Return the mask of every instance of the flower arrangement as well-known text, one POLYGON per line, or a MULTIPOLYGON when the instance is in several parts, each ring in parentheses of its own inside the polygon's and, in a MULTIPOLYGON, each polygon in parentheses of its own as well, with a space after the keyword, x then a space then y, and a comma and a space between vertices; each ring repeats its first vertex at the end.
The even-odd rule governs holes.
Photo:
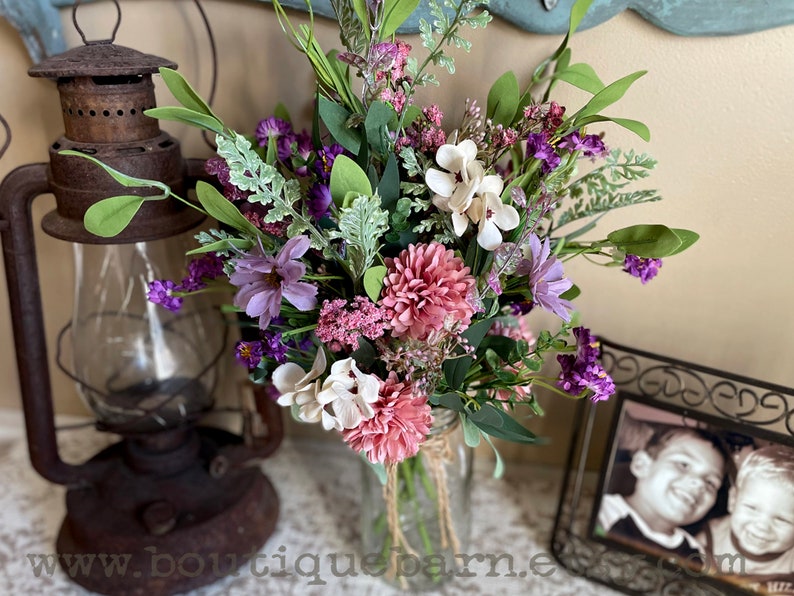
POLYGON ((569 32, 556 52, 536 68, 524 91, 511 71, 494 81, 484 111, 475 100, 467 100, 462 121, 446 128, 440 106, 414 104, 415 90, 438 82, 428 68, 434 64, 454 72, 454 61, 443 50, 451 44, 468 49, 463 27, 485 27, 491 18, 480 1, 428 0, 434 23, 421 22, 419 39, 427 53, 421 65, 395 31, 418 6, 418 0, 333 0, 345 51, 324 53, 308 24, 295 29, 277 0, 273 6, 294 44, 309 59, 317 78, 314 129, 297 131, 282 105, 249 136, 230 130, 180 75, 165 68, 160 73, 182 107, 153 108, 149 116, 188 123, 216 134, 217 154, 205 166, 218 184, 198 183, 199 206, 176 196, 163 183, 132 178, 100 164, 126 185, 161 189, 161 195, 111 197, 91 207, 84 218, 87 230, 109 237, 124 229, 144 201, 174 197, 215 218, 223 226, 196 235, 199 245, 184 281, 152 280, 148 298, 176 311, 186 295, 222 284, 234 291, 231 308, 248 316, 257 337, 237 343, 236 355, 257 383, 273 382, 280 404, 291 407, 299 419, 339 431, 350 446, 376 464, 397 463, 417 453, 436 407, 458 411, 474 443, 481 436, 530 443, 536 438, 511 416, 519 403, 540 412, 532 388, 541 387, 575 398, 607 399, 615 388, 598 362, 597 341, 584 326, 571 329, 573 299, 580 291, 564 273, 564 261, 582 255, 621 268, 645 283, 655 276, 664 258, 681 251, 698 239, 694 232, 657 225, 639 225, 614 231, 597 241, 579 240, 607 210, 660 199, 655 191, 625 189, 631 182, 646 177, 656 163, 648 156, 609 148, 591 126, 604 121, 623 126, 647 141, 650 133, 640 121, 602 116, 601 111, 621 98, 643 70, 605 86, 588 64, 572 62, 568 43, 591 2, 578 0, 572 8, 569 32), (549 98, 553 85, 567 81, 594 97, 573 114, 549 98), (558 315, 561 326, 532 335, 525 317, 538 308, 558 315), (557 352, 561 375, 553 380, 540 374, 545 355, 557 352), (577 162, 584 158, 600 163, 586 174, 577 178, 577 162))
POLYGON ((658 225, 638 225, 613 231, 597 241, 582 239, 608 210, 660 199, 655 191, 629 189, 631 182, 645 178, 656 164, 649 156, 607 147, 595 124, 621 125, 647 141, 650 132, 641 122, 602 115, 644 74, 642 70, 605 85, 588 64, 572 62, 569 42, 591 1, 576 0, 568 33, 557 51, 535 69, 525 87, 511 71, 495 80, 484 105, 468 99, 460 122, 446 123, 440 106, 416 104, 416 89, 438 83, 431 67, 454 71, 454 60, 444 52, 451 44, 469 50, 463 28, 485 27, 491 18, 479 0, 427 0, 434 22, 420 21, 421 58, 395 34, 420 0, 333 0, 344 50, 325 52, 313 35, 313 21, 295 28, 277 0, 272 0, 283 29, 312 65, 317 80, 312 130, 298 130, 282 105, 249 135, 230 130, 177 72, 162 68, 161 75, 181 106, 149 109, 152 117, 188 123, 215 134, 217 153, 206 165, 215 182, 197 185, 198 205, 175 195, 161 183, 136 179, 104 167, 126 185, 159 187, 160 195, 112 197, 93 206, 85 216, 87 230, 109 237, 123 229, 144 201, 173 197, 213 217, 221 226, 199 233, 186 279, 151 281, 149 300, 176 310, 187 295, 217 286, 229 288, 232 309, 249 325, 235 352, 256 383, 272 383, 279 402, 301 420, 338 431, 345 442, 374 466, 390 470, 417 455, 440 408, 457 412, 469 446, 492 437, 529 444, 537 438, 518 420, 528 412, 542 413, 534 392, 539 387, 573 398, 607 399, 616 389, 598 360, 598 343, 587 328, 574 325, 573 300, 580 291, 564 273, 565 262, 576 257, 619 268, 645 283, 657 274, 662 258, 681 252, 697 240, 695 232, 658 225), (593 96, 573 113, 550 98, 559 83, 570 83, 593 96), (560 327, 532 333, 527 318, 540 309, 557 315, 560 327), (550 354, 558 354, 559 376, 547 377, 541 367, 550 354), (586 173, 578 176, 577 164, 583 159, 595 162, 586 173))

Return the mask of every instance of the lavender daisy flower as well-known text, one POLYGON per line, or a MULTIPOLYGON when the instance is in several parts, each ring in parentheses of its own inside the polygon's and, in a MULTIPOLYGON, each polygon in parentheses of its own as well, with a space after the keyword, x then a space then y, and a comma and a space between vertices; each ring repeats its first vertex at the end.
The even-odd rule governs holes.
POLYGON ((165 308, 173 312, 177 312, 181 308, 183 301, 183 297, 177 297, 172 295, 173 291, 177 290, 177 285, 172 280, 154 280, 148 284, 149 290, 147 294, 147 299, 154 304, 159 304, 165 308))
POLYGON ((309 311, 316 306, 317 288, 311 284, 299 281, 306 271, 305 265, 297 260, 310 248, 310 241, 308 237, 300 235, 288 240, 275 257, 265 254, 261 244, 255 246, 251 252, 238 259, 235 264, 235 270, 229 278, 231 284, 239 288, 233 299, 234 306, 245 310, 246 314, 252 317, 259 317, 259 329, 267 329, 272 317, 279 315, 282 298, 286 300, 301 311, 309 311))
POLYGON ((631 254, 626 254, 624 262, 623 270, 632 276, 640 279, 642 284, 644 285, 658 274, 658 270, 662 265, 662 259, 658 258, 649 258, 641 257, 631 254))
POLYGON ((592 392, 590 399, 595 402, 605 400, 615 393, 616 388, 612 379, 599 363, 598 359, 600 352, 596 338, 585 327, 578 327, 572 330, 577 340, 577 351, 576 355, 568 354, 561 354, 557 356, 561 369, 557 386, 572 395, 577 396, 588 390, 592 392))
POLYGON ((549 238, 545 239, 542 245, 537 235, 532 232, 529 239, 529 250, 524 249, 524 259, 518 266, 516 273, 520 275, 527 275, 533 302, 558 316, 566 322, 570 321, 571 316, 569 312, 573 307, 570 301, 559 297, 573 286, 573 282, 564 277, 563 266, 556 256, 550 254, 549 238))

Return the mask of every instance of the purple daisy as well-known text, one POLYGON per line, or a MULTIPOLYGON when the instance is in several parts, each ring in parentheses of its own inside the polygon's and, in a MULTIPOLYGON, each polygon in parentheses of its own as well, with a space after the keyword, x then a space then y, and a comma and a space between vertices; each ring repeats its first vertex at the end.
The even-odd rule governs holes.
POLYGON ((520 275, 527 275, 533 302, 543 308, 555 314, 565 321, 570 321, 571 316, 569 312, 573 307, 571 302, 559 297, 574 285, 569 279, 565 278, 562 264, 555 255, 551 255, 549 239, 545 239, 542 245, 537 235, 532 232, 529 239, 529 253, 525 250, 525 258, 518 266, 516 273, 520 275))
POLYGON ((244 310, 250 317, 259 317, 259 329, 267 329, 272 317, 279 315, 282 299, 285 299, 299 310, 307 312, 316 306, 317 288, 311 284, 299 281, 306 271, 306 266, 298 260, 311 247, 309 238, 301 235, 288 240, 275 257, 264 253, 261 243, 255 246, 252 251, 237 259, 235 263, 235 270, 229 278, 231 284, 239 288, 233 299, 234 306, 244 310))

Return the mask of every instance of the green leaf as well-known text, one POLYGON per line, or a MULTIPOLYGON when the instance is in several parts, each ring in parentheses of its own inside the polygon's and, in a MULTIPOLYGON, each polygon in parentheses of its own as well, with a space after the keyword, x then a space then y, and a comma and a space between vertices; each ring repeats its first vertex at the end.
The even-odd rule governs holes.
POLYGON ((580 118, 595 115, 605 108, 611 105, 621 99, 630 86, 635 81, 648 72, 643 70, 628 75, 610 84, 595 95, 575 116, 574 122, 578 123, 580 118))
POLYGON ((684 229, 671 229, 679 238, 682 242, 681 246, 673 252, 670 256, 682 252, 692 246, 701 236, 696 232, 684 229))
POLYGON ((605 88, 604 84, 590 65, 585 63, 576 63, 554 73, 553 78, 561 80, 595 95, 605 88))
POLYGON ((121 195, 100 200, 89 207, 84 216, 84 226, 86 230, 97 236, 106 238, 115 236, 125 229, 145 201, 145 197, 133 195, 121 195))
POLYGON ((388 211, 392 211, 400 197, 400 186, 399 167, 394 153, 390 152, 380 181, 377 186, 377 191, 381 198, 381 206, 388 211))
POLYGON ((571 301, 577 298, 581 294, 581 290, 575 283, 567 290, 561 294, 560 293, 560 298, 571 301))
POLYGON ((492 407, 493 411, 499 416, 501 422, 500 426, 495 426, 472 419, 472 422, 485 433, 494 437, 513 442, 528 444, 534 444, 538 442, 537 437, 530 431, 517 422, 506 412, 492 407))
POLYGON ((647 258, 660 258, 675 254, 684 242, 674 231, 661 224, 639 224, 611 232, 607 237, 608 241, 618 248, 628 253, 647 258))
POLYGON ((369 26, 368 11, 366 0, 352 0, 353 9, 360 22, 367 38, 369 39, 371 35, 371 31, 369 26))
POLYGON ((190 255, 227 250, 232 247, 243 250, 251 247, 251 240, 239 238, 225 238, 214 242, 210 243, 188 251, 184 254, 190 255))
POLYGON ((219 134, 224 134, 224 125, 216 118, 187 108, 176 106, 169 107, 160 107, 149 109, 144 112, 147 116, 161 120, 172 121, 178 122, 219 134))
MULTIPOLYGON (((380 240, 388 229, 388 213, 380 208, 380 200, 377 195, 371 196, 359 194, 354 191, 350 191, 347 196, 353 195, 353 199, 347 205, 347 198, 343 207, 339 209, 338 229, 330 229, 326 232, 329 238, 340 238, 345 240, 347 271, 356 284, 373 264, 378 256, 380 247, 380 240)), ((333 186, 333 173, 336 168, 336 162, 332 171, 332 188, 333 186)))
POLYGON ((428 401, 433 405, 441 406, 454 411, 461 412, 464 410, 464 405, 459 395, 453 391, 439 395, 435 394, 429 397, 428 401))
POLYGON ((495 465, 493 475, 493 477, 497 479, 501 478, 504 472, 505 467, 504 462, 499 452, 496 448, 491 439, 486 433, 484 437, 486 441, 491 447, 493 451, 495 458, 495 465))
POLYGON ((378 265, 366 270, 363 277, 363 284, 366 293, 372 302, 377 302, 379 298, 384 284, 384 280, 387 270, 386 266, 378 265))
POLYGON ((478 353, 482 353, 483 349, 488 350, 493 350, 503 361, 508 361, 512 352, 516 346, 516 340, 503 335, 490 335, 485 337, 478 348, 478 353))
POLYGON ((382 485, 385 485, 387 480, 387 475, 384 463, 374 463, 370 462, 363 450, 360 454, 364 462, 368 464, 370 468, 375 474, 382 485))
POLYGON ((205 101, 177 71, 166 67, 160 67, 159 72, 168 88, 174 96, 184 107, 196 112, 213 117, 217 122, 219 120, 205 101))
POLYGON ((282 102, 279 102, 274 109, 273 114, 275 117, 286 121, 291 123, 291 117, 287 108, 282 102))
POLYGON ((476 448, 480 443, 482 435, 480 431, 469 419, 466 415, 460 416, 462 428, 464 436, 464 441, 466 445, 472 448, 476 448))
POLYGON ((381 154, 385 154, 388 150, 388 143, 389 143, 387 126, 389 122, 395 118, 396 114, 393 108, 384 102, 378 101, 373 101, 369 107, 364 124, 368 142, 372 146, 373 150, 381 154))
POLYGON ((100 167, 120 184, 125 187, 144 188, 156 188, 162 190, 162 194, 155 197, 146 197, 150 200, 166 198, 170 195, 170 188, 163 183, 155 180, 146 179, 129 176, 105 164, 99 160, 82 152, 71 150, 61 150, 58 154, 79 157, 90 161, 100 167))
POLYGON ((635 120, 620 118, 614 118, 601 115, 594 115, 583 118, 576 118, 575 126, 571 128, 579 128, 597 122, 612 122, 619 125, 636 134, 645 141, 650 141, 650 131, 644 123, 635 120))
POLYGON ((650 141, 651 136, 649 128, 643 123, 635 120, 622 118, 609 118, 609 120, 634 133, 646 142, 650 141))
MULTIPOLYGON (((444 376, 448 386, 453 389, 458 389, 462 383, 474 360, 466 355, 461 357, 447 360, 443 366, 444 372, 444 376)), ((468 342, 472 349, 476 350, 493 323, 493 319, 486 319, 473 324, 461 334, 468 342)))
POLYGON ((362 140, 360 132, 354 128, 350 128, 347 124, 351 114, 345 108, 323 96, 319 96, 319 111, 320 117, 330 133, 337 142, 354 155, 358 153, 362 140))
POLYGON ((358 348, 349 354, 354 359, 359 366, 366 368, 371 367, 377 359, 378 355, 373 345, 361 336, 358 339, 358 348))
POLYGON ((236 207, 213 186, 203 181, 199 181, 196 186, 196 192, 199 202, 208 214, 219 222, 226 224, 240 231, 256 237, 259 235, 259 231, 249 220, 244 217, 236 207))
POLYGON ((340 154, 334 160, 331 173, 330 184, 331 195, 336 205, 341 206, 348 192, 352 192, 359 195, 372 196, 372 187, 365 171, 354 161, 348 157, 340 154))
POLYGON ((569 24, 568 37, 572 36, 575 32, 589 9, 593 0, 577 0, 572 7, 569 24))
POLYGON ((409 105, 404 108, 403 126, 407 126, 414 122, 418 118, 422 115, 422 110, 418 107, 414 105, 409 105))
POLYGON ((383 23, 381 27, 381 39, 384 40, 393 35, 397 30, 415 10, 419 4, 419 0, 386 0, 384 4, 383 19, 383 23))
POLYGON ((492 404, 484 403, 479 410, 468 413, 468 418, 475 423, 480 423, 499 428, 503 426, 501 418, 498 413, 498 410, 491 405, 492 404))
POLYGON ((557 60, 565 50, 570 39, 573 35, 587 12, 593 0, 577 0, 572 7, 571 10, 569 22, 569 27, 565 37, 561 44, 552 56, 550 60, 557 60))
POLYGON ((494 124, 501 124, 504 126, 510 126, 518 108, 520 97, 520 92, 518 82, 515 75, 512 71, 507 71, 495 81, 488 93, 487 104, 487 117, 493 120, 494 124))

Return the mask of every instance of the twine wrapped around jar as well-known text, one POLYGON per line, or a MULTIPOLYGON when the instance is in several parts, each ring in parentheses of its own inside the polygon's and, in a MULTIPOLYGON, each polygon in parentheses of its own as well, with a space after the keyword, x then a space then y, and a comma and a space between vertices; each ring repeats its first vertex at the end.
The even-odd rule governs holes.
MULTIPOLYGON (((366 553, 380 552, 382 556, 383 578, 388 582, 404 590, 418 590, 435 588, 452 574, 455 564, 455 555, 459 554, 468 536, 470 525, 470 507, 471 449, 465 445, 458 416, 454 411, 442 410, 437 413, 429 435, 416 455, 399 463, 386 465, 386 481, 379 490, 365 486, 362 505, 362 537, 366 553)), ((371 483, 375 475, 370 472, 365 478, 371 483)))

